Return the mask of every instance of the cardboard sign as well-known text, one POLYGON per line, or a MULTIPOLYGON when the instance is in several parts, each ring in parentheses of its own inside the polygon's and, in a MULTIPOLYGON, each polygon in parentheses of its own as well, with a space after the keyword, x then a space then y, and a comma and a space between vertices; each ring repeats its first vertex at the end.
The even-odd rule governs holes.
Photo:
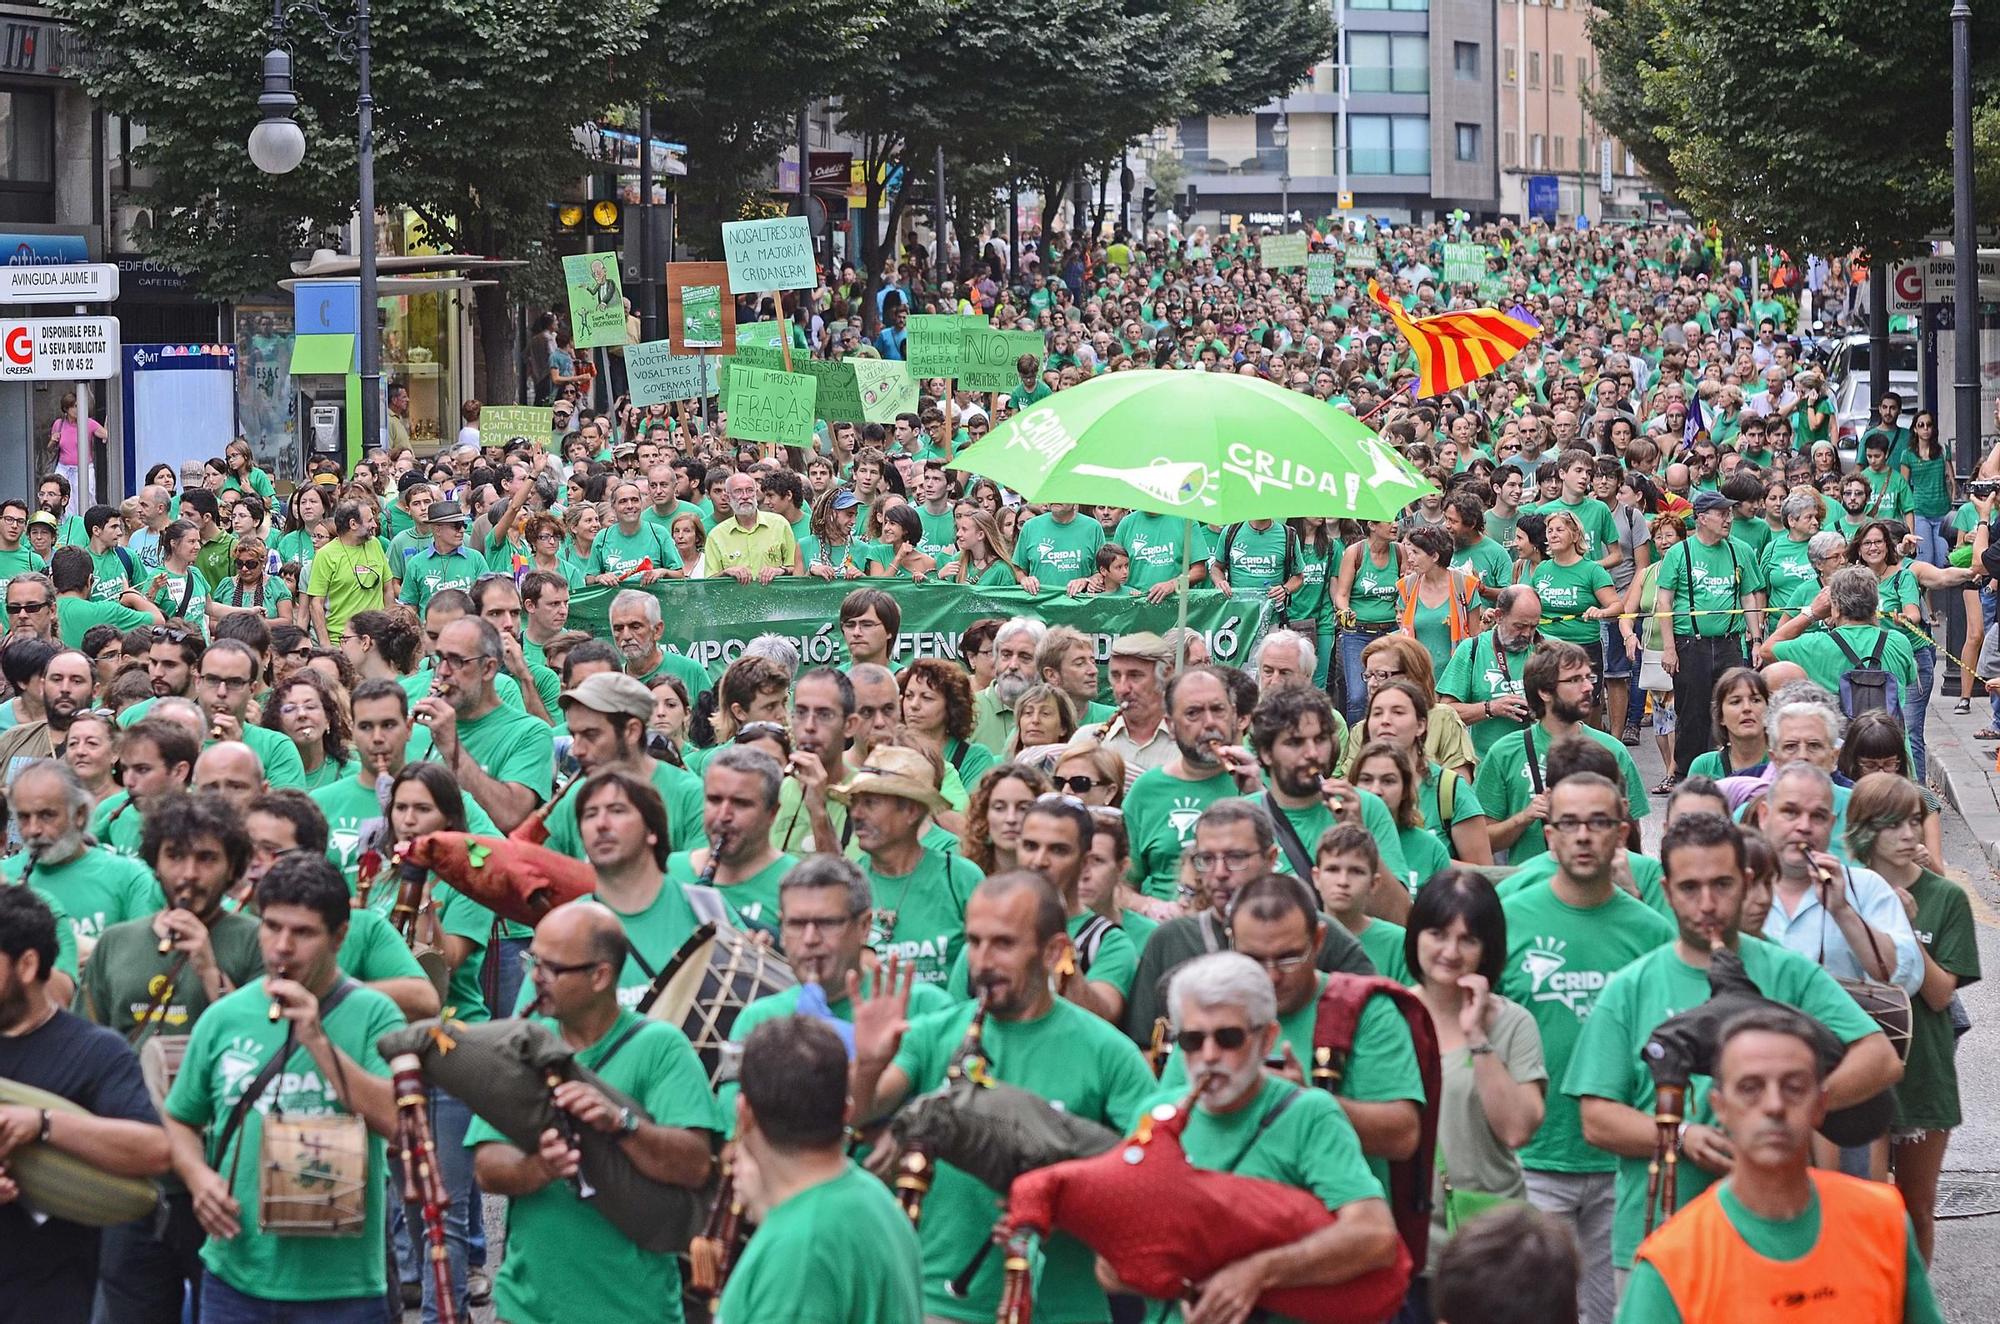
POLYGON ((619 262, 616 254, 565 254, 563 264, 575 345, 579 348, 627 344, 627 316, 623 304, 623 293, 619 278, 619 262))
POLYGON ((1342 278, 1341 260, 1338 255, 1329 253, 1308 254, 1306 261, 1307 293, 1309 297, 1330 297, 1335 294, 1337 285, 1342 278))
POLYGON ((1453 285, 1478 283, 1487 273, 1485 248, 1482 244, 1473 243, 1451 242, 1443 245, 1444 280, 1453 285))
POLYGON ((1344 261, 1347 268, 1351 270, 1372 270, 1380 265, 1379 251, 1372 245, 1355 244, 1347 248, 1344 261))
POLYGON ((1263 266, 1268 269, 1297 269, 1308 265, 1309 238, 1303 233, 1281 235, 1267 235, 1260 242, 1260 252, 1263 266))
POLYGON ((667 332, 673 355, 689 356, 703 349, 722 354, 733 353, 736 347, 735 303, 725 262, 676 262, 666 264, 667 332), (714 291, 714 310, 717 320, 712 326, 709 319, 710 290, 714 291), (688 335, 690 313, 694 317, 693 338, 688 335), (713 343, 705 338, 713 331, 713 343))
POLYGON ((954 314, 931 314, 910 316, 906 322, 905 362, 914 378, 958 378, 966 366, 966 345, 964 332, 968 326, 982 328, 986 325, 981 319, 954 314))
POLYGON ((846 361, 852 364, 861 400, 864 422, 891 424, 899 413, 915 413, 920 399, 917 384, 906 363, 868 358, 856 358, 846 361))
POLYGON ((728 375, 724 396, 728 436, 734 439, 764 441, 807 448, 813 444, 817 379, 810 375, 748 367, 738 363, 728 375))
POLYGON ((642 406, 701 398, 719 392, 719 356, 675 355, 669 342, 655 341, 629 346, 625 353, 632 404, 642 406))
POLYGON ((721 227, 730 284, 737 291, 773 291, 814 288, 818 282, 811 244, 809 223, 806 217, 780 217, 767 219, 724 223, 721 227))
POLYGON ((998 331, 976 317, 945 314, 910 317, 907 324, 906 362, 911 376, 918 380, 936 377, 955 379, 965 389, 981 392, 1006 392, 1020 384, 1016 363, 1024 353, 1040 362, 1046 346, 1042 333, 998 331))
POLYGON ((515 438, 524 438, 539 445, 546 445, 553 435, 553 407, 509 405, 484 405, 480 411, 479 426, 482 445, 503 445, 515 438))
POLYGON ((860 423, 865 421, 859 386, 851 360, 834 361, 801 359, 794 364, 800 371, 816 379, 815 416, 829 423, 840 422, 860 423))

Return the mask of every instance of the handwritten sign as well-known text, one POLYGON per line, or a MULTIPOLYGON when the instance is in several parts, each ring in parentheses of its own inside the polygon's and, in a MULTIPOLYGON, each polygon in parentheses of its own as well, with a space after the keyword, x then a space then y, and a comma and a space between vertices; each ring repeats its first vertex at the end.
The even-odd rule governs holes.
POLYGON ((484 405, 480 411, 479 428, 483 445, 503 445, 515 438, 525 438, 541 446, 551 438, 553 431, 553 409, 549 407, 506 405, 484 405))
POLYGON ((728 434, 732 439, 764 441, 802 447, 813 445, 817 380, 811 375, 747 367, 738 363, 728 375, 724 398, 728 434))
POLYGON ((1263 265, 1268 269, 1297 269, 1307 265, 1309 241, 1304 233, 1281 235, 1267 235, 1260 242, 1260 253, 1263 265))
POLYGON ((816 418, 829 422, 865 422, 858 381, 851 361, 802 360, 794 364, 800 371, 816 379, 815 412, 816 418))
POLYGON ((1341 260, 1338 255, 1327 253, 1308 254, 1306 265, 1307 295, 1316 298, 1333 296, 1341 278, 1341 260))
POLYGON ((769 291, 813 288, 818 282, 811 246, 809 221, 804 217, 780 217, 767 219, 724 223, 721 227, 730 284, 737 291, 769 291))
POLYGON ((861 399, 864 422, 890 424, 898 414, 916 412, 919 399, 917 383, 906 363, 867 358, 850 359, 861 399))
POLYGON ((573 254, 564 256, 563 263, 575 346, 580 348, 627 344, 627 322, 616 254, 573 254))
POLYGON ((1483 245, 1476 243, 1451 242, 1443 245, 1443 258, 1444 278, 1449 284, 1477 284, 1486 274, 1486 251, 1483 245))
POLYGON ((1345 254, 1345 266, 1352 270, 1372 270, 1380 265, 1379 251, 1372 245, 1355 244, 1348 247, 1345 254))
POLYGON ((701 349, 711 349, 726 354, 734 351, 736 331, 735 305, 724 262, 674 262, 666 264, 667 338, 675 355, 685 356, 701 349))
POLYGON ((711 356, 675 355, 669 342, 655 341, 629 346, 625 355, 632 403, 641 406, 701 398, 719 391, 719 358, 711 356))
POLYGON ((912 377, 919 378, 958 378, 966 365, 964 332, 968 326, 979 327, 985 325, 978 319, 952 314, 933 314, 908 317, 906 324, 907 337, 905 359, 912 377))
POLYGON ((1007 332, 993 329, 977 318, 949 314, 916 316, 908 319, 907 365, 912 376, 919 380, 935 377, 955 378, 966 389, 983 392, 1011 391, 1020 382, 1015 364, 1024 353, 1040 361, 1045 344, 1040 332, 1007 332))

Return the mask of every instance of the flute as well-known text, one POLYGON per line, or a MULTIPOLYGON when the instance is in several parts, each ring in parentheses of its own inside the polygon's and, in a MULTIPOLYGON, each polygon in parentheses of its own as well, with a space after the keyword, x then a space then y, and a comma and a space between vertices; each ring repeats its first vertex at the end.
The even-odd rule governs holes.
MULTIPOLYGON (((268 1020, 274 1023, 281 1018, 284 1010, 282 1002, 273 996, 266 1011, 268 1020)), ((282 979, 287 977, 285 967, 281 965, 269 973, 274 977, 282 979)))
MULTIPOLYGON (((581 1151, 579 1136, 574 1119, 558 1106, 554 1106, 552 1096, 553 1124, 568 1147, 581 1151)), ((578 1200, 592 1200, 597 1193, 580 1166, 572 1180, 578 1200)), ((543 1080, 552 1095, 563 1082, 562 1073, 553 1066, 545 1070, 543 1080)))
POLYGON ((414 944, 416 926, 428 873, 427 867, 405 859, 399 866, 399 887, 389 918, 392 926, 404 939, 407 944, 414 944))
POLYGON ((706 888, 712 887, 722 861, 723 852, 729 844, 729 839, 726 833, 717 833, 711 840, 709 856, 697 880, 695 885, 706 888))

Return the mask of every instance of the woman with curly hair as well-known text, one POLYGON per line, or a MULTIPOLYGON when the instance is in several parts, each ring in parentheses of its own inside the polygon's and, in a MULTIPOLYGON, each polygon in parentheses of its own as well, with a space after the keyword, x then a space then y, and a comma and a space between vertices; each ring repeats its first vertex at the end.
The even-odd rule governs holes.
POLYGON ((296 747, 305 771, 304 789, 312 791, 339 781, 355 772, 348 745, 350 733, 345 710, 331 686, 315 671, 307 669, 295 672, 271 691, 263 704, 261 726, 284 734, 296 747))
POLYGON ((1027 810, 1036 798, 1052 789, 1044 773, 1022 763, 1008 762, 995 765, 973 789, 960 839, 960 852, 988 877, 1017 868, 1017 851, 1027 810))
POLYGON ((563 522, 551 514, 537 513, 527 517, 522 526, 523 538, 528 551, 530 568, 563 577, 574 593, 582 586, 583 577, 581 564, 570 560, 563 554, 565 531, 563 522))
POLYGON ((998 760, 995 752, 969 739, 974 725, 972 681, 964 670, 938 657, 915 660, 899 677, 903 723, 938 746, 942 757, 969 791, 998 760))

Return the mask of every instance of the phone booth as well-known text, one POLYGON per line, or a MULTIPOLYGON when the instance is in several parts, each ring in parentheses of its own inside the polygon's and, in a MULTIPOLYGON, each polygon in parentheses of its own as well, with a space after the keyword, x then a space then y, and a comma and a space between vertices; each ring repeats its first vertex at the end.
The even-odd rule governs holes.
POLYGON ((296 335, 290 360, 300 453, 280 468, 294 467, 302 476, 313 461, 331 455, 348 470, 360 459, 357 325, 358 285, 352 280, 300 280, 292 286, 296 335))

